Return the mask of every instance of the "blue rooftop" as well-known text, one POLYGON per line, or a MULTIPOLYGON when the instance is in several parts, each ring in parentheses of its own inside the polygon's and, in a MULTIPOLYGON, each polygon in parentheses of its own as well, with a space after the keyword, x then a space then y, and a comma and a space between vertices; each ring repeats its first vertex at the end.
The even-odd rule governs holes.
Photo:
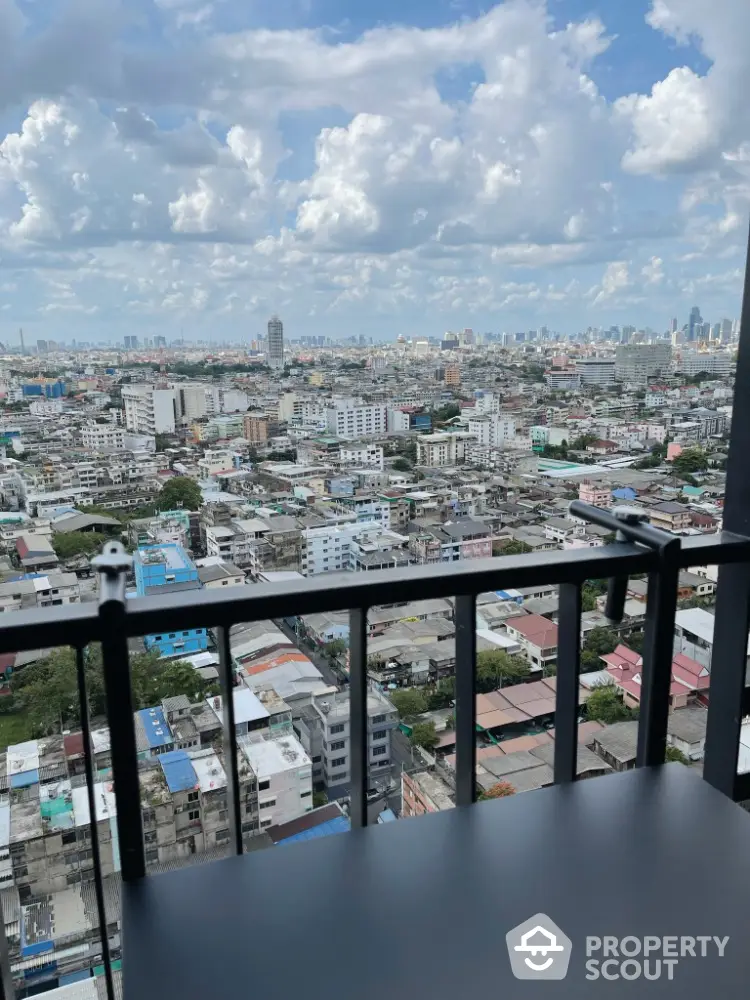
POLYGON ((36 769, 13 774, 10 778, 10 784, 11 788, 19 788, 28 787, 39 782, 39 771, 36 769))
POLYGON ((397 820, 396 816, 392 809, 388 808, 384 808, 380 813, 377 818, 377 823, 382 824, 393 822, 397 820))
POLYGON ((161 708, 150 708, 137 711, 142 722, 149 745, 151 749, 167 745, 173 742, 171 731, 161 708))
POLYGON ((198 780, 191 761, 185 750, 176 750, 159 755, 159 760, 170 792, 174 793, 193 789, 198 786, 198 780))
POLYGON ((284 839, 277 842, 275 846, 300 841, 315 839, 349 831, 350 827, 350 822, 348 818, 339 816, 311 828, 292 835, 284 839))

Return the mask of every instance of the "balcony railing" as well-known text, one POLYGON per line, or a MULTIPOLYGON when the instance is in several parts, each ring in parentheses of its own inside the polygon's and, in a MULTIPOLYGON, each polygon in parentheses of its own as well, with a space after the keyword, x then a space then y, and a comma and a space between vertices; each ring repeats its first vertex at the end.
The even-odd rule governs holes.
MULTIPOLYGON (((589 579, 611 579, 610 603, 616 604, 624 595, 628 576, 648 573, 642 692, 636 767, 660 767, 665 755, 678 575, 681 568, 717 563, 721 566, 704 771, 704 779, 732 799, 750 798, 749 776, 736 774, 740 720, 747 710, 744 684, 748 625, 750 538, 726 532, 681 539, 645 525, 619 522, 611 513, 576 503, 571 512, 618 531, 627 539, 600 548, 547 552, 446 565, 438 575, 431 566, 288 583, 125 600, 125 583, 130 559, 115 545, 95 561, 101 576, 99 607, 83 603, 52 612, 28 611, 5 615, 0 632, 0 653, 63 646, 76 649, 90 815, 95 816, 93 763, 84 669, 84 649, 90 642, 102 643, 123 888, 140 883, 146 876, 141 797, 129 671, 128 638, 201 626, 214 629, 219 645, 230 840, 234 853, 243 853, 242 815, 235 730, 230 629, 236 623, 350 609, 350 690, 351 822, 354 829, 367 826, 367 615, 369 607, 429 598, 455 597, 456 649, 456 805, 469 806, 476 800, 475 658, 477 593, 544 584, 559 585, 559 626, 554 782, 565 786, 576 780, 577 735, 582 584, 589 579)), ((91 828, 100 927, 106 927, 99 847, 94 823, 91 828)), ((128 963, 138 964, 137 954, 128 952, 127 904, 124 917, 124 995, 130 998, 128 963)), ((113 988, 108 943, 103 934, 103 961, 109 990, 113 988)), ((12 996, 6 950, 6 996, 12 996)))

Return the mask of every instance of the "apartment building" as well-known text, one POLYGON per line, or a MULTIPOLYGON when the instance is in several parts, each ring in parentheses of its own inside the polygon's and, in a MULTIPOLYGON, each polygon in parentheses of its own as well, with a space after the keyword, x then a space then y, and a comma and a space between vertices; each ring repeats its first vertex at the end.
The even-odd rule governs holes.
POLYGON ((450 467, 461 463, 465 455, 466 441, 475 442, 474 435, 460 432, 446 432, 442 433, 426 434, 417 438, 417 464, 431 468, 444 467, 450 467))
POLYGON ((682 504, 670 501, 656 504, 648 510, 649 520, 652 526, 676 533, 680 533, 691 526, 691 516, 689 508, 682 504))
POLYGON ((265 445, 270 435, 269 429, 271 425, 270 418, 266 415, 261 415, 254 413, 245 413, 243 420, 243 429, 244 437, 253 445, 265 445))
POLYGON ((177 415, 175 390, 170 388, 158 388, 147 385, 130 384, 122 386, 122 396, 125 413, 125 425, 128 430, 136 433, 152 435, 162 433, 171 434, 175 432, 177 415))
POLYGON ((104 423, 94 422, 81 427, 81 440, 84 447, 93 451, 100 452, 121 451, 125 449, 125 429, 119 425, 108 422, 104 423))
POLYGON ((387 422, 386 417, 387 409, 384 404, 365 404, 352 400, 340 400, 332 403, 326 410, 326 425, 330 433, 345 439, 354 440, 364 437, 370 437, 385 434, 387 429, 387 422))
POLYGON ((257 780, 257 793, 259 830, 288 822, 313 809, 312 785, 312 764, 310 758, 297 738, 291 734, 273 739, 254 739, 250 737, 240 737, 239 749, 257 780))
POLYGON ((455 790, 436 770, 412 772, 403 771, 401 775, 402 819, 441 811, 455 807, 455 790))
POLYGON ((210 478, 219 474, 232 471, 237 467, 238 461, 234 452, 226 449, 207 449, 202 458, 198 460, 197 464, 200 476, 203 478, 210 478))
MULTIPOLYGON (((299 728, 301 742, 312 761, 314 783, 329 789, 329 797, 338 797, 346 792, 351 780, 351 755, 350 704, 348 692, 343 691, 315 699, 296 724, 299 728)), ((398 724, 398 714, 394 705, 381 693, 372 688, 367 694, 368 772, 371 787, 390 780, 391 752, 391 734, 398 724)))
POLYGON ((557 626, 546 618, 536 614, 530 614, 508 618, 504 623, 508 636, 518 642, 524 654, 529 661, 532 671, 544 670, 544 668, 555 663, 557 658, 557 645, 558 641, 557 626))
POLYGON ((516 436, 516 423, 514 418, 497 415, 488 415, 469 419, 468 427, 469 433, 474 436, 479 445, 502 447, 516 436))
POLYGON ((366 442, 347 445, 342 445, 339 452, 339 461, 342 467, 372 468, 382 470, 384 469, 384 456, 382 446, 366 442))
POLYGON ((671 344, 666 343, 661 344, 637 344, 621 345, 617 347, 615 362, 615 375, 618 380, 629 382, 645 382, 650 378, 670 374, 672 355, 671 344))
POLYGON ((579 486, 578 496, 580 500, 586 503, 601 507, 610 507, 612 500, 612 488, 611 484, 605 481, 596 481, 589 479, 584 479, 579 486))
POLYGON ((614 358, 587 358, 585 359, 576 359, 574 363, 575 371, 579 378, 581 387, 598 386, 606 387, 615 384, 615 369, 616 363, 614 358))
POLYGON ((0 611, 5 612, 75 603, 80 602, 80 585, 76 573, 53 572, 45 574, 33 574, 0 584, 0 611))
MULTIPOLYGON (((134 572, 138 596, 151 596, 155 594, 200 589, 201 585, 197 568, 182 547, 174 542, 158 545, 143 546, 134 552, 134 572)), ((206 628, 195 628, 176 633, 165 633, 143 637, 147 649, 156 649, 161 656, 174 656, 206 649, 208 644, 206 628)))

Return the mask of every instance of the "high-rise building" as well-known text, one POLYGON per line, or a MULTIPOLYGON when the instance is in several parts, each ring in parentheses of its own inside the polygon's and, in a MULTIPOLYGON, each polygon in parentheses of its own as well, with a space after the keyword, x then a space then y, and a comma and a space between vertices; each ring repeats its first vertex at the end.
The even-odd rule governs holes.
POLYGON ((644 382, 650 377, 668 374, 671 366, 671 343, 649 345, 641 344, 622 345, 616 349, 615 373, 616 378, 623 381, 644 382))
POLYGON ((670 329, 670 333, 673 334, 678 331, 678 321, 676 317, 671 320, 670 329))
POLYGON ((692 342, 698 339, 699 333, 698 329, 702 324, 702 319, 699 306, 695 306, 691 308, 688 325, 688 333, 687 338, 688 342, 692 342))
POLYGON ((271 368, 278 369, 283 369, 284 363, 283 322, 275 315, 268 321, 268 359, 271 368))
POLYGON ((156 335, 154 338, 154 348, 162 348, 166 347, 166 338, 161 335, 156 335))

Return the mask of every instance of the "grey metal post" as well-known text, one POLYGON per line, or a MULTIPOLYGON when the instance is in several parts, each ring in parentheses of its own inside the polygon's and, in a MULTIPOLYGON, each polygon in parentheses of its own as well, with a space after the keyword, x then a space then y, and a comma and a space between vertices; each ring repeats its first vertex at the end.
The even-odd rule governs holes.
POLYGON ((137 752, 125 617, 126 613, 126 578, 133 561, 118 541, 105 544, 101 555, 91 561, 100 576, 99 615, 107 711, 110 733, 113 777, 117 807, 117 821, 122 877, 126 882, 145 876, 145 853, 143 837, 137 752))

